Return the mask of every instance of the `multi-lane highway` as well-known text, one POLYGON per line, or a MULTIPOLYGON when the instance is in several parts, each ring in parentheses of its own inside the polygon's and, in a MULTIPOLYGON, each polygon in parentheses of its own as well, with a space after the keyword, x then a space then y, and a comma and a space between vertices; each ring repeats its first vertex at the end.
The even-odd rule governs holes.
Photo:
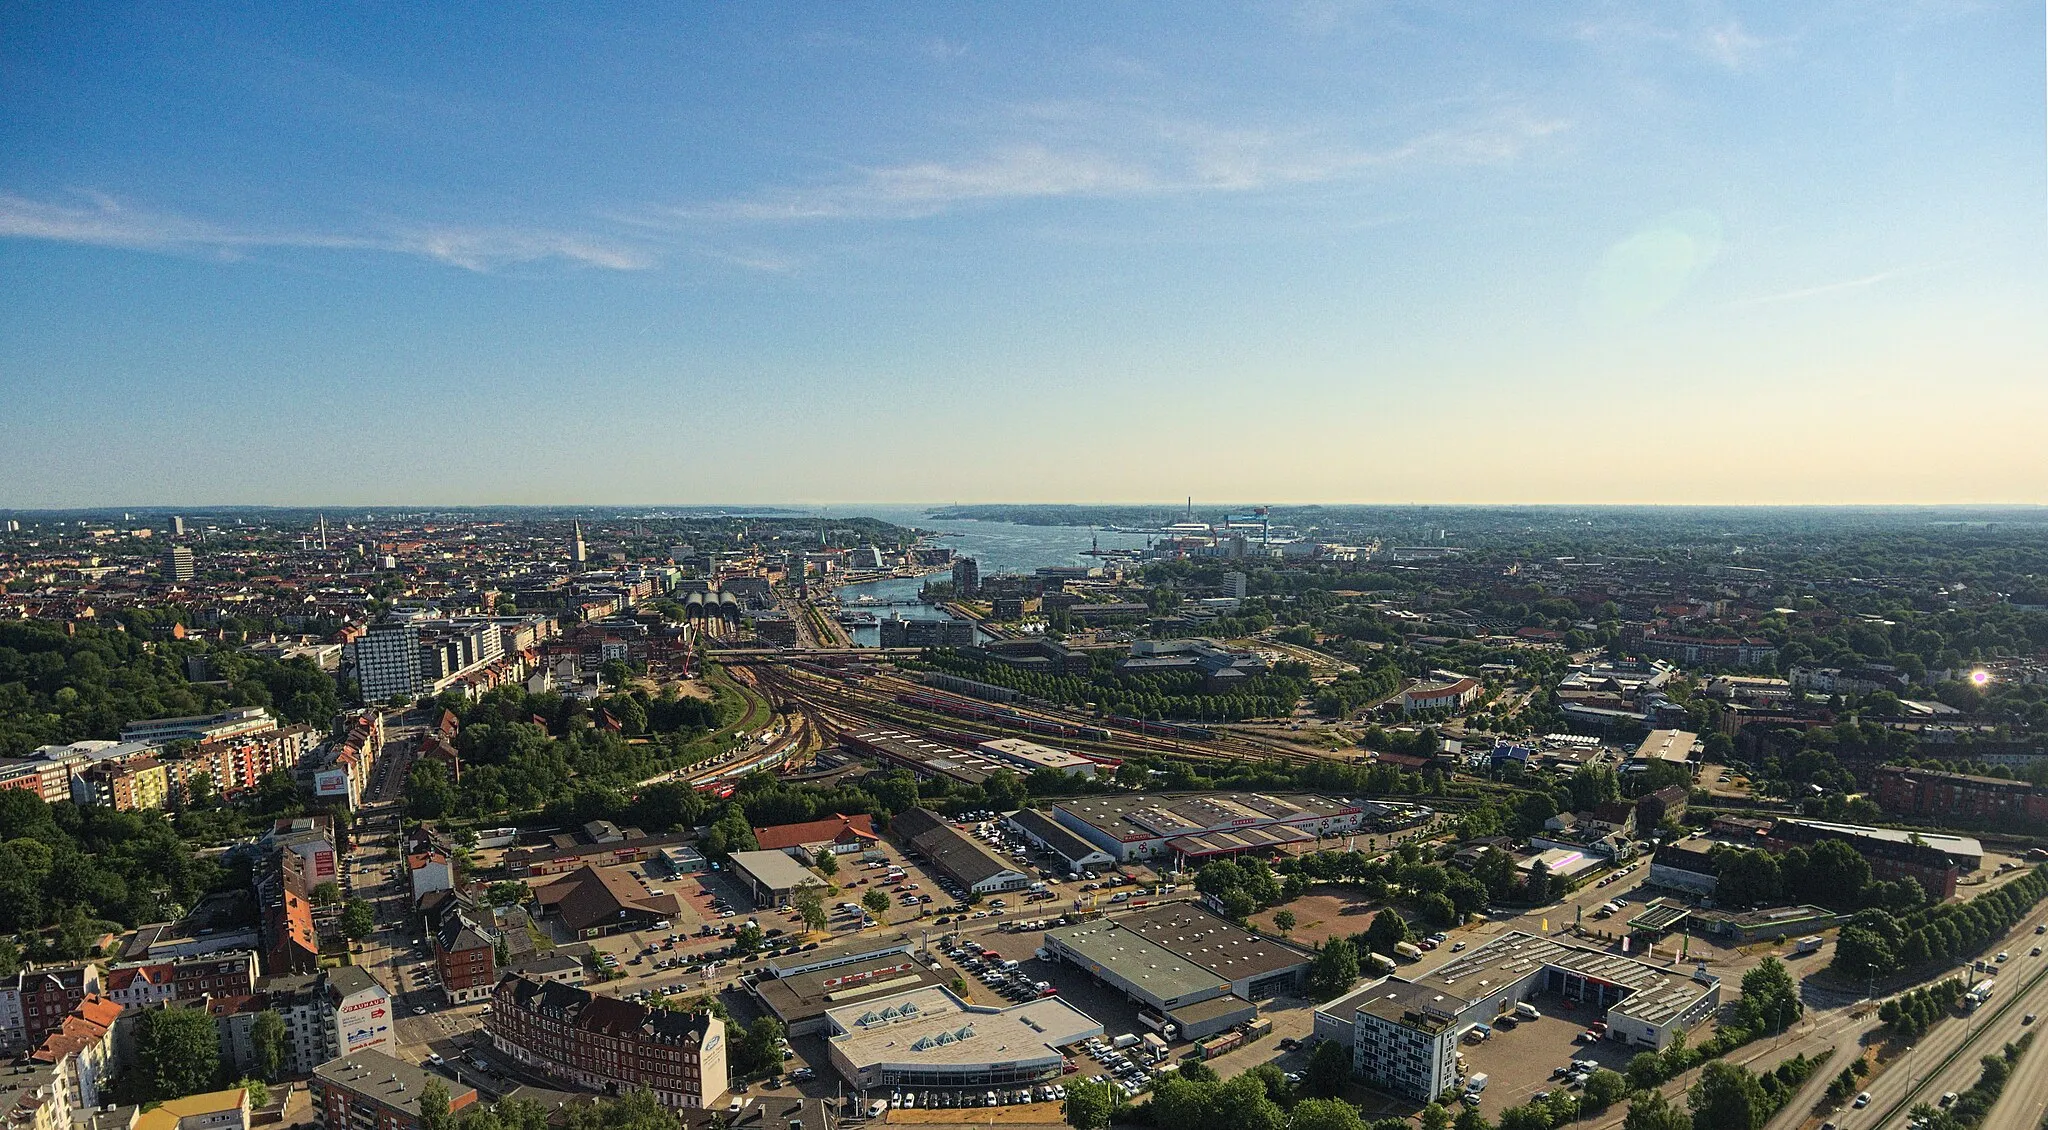
MULTIPOLYGON (((2012 956, 1997 967, 1997 988, 1988 1002, 1963 1017, 1945 1019, 1933 1027, 1867 1087, 1872 1100, 1862 1107, 1848 1106, 1833 1118, 1840 1130, 1904 1130, 1910 1111, 1919 1104, 1936 1105, 1944 1093, 1965 1091, 1976 1083, 1982 1070, 1979 1060, 2031 1029, 2033 1016, 2048 1012, 2048 954, 2034 955, 2036 919, 2030 918, 1999 944, 2012 956)), ((2040 1124, 2041 1102, 2048 1099, 2048 1075, 2040 1071, 2031 1058, 2023 1060, 2016 1087, 2009 1089, 1991 1115, 1987 1126, 2030 1130, 2040 1124), (2033 1112, 2030 1118, 2024 1115, 2029 1103, 2033 1112)), ((1803 1116, 1799 1110, 1788 1109, 1787 1115, 1803 1116)), ((1959 968, 1956 975, 1969 976, 1968 970, 1959 968)))

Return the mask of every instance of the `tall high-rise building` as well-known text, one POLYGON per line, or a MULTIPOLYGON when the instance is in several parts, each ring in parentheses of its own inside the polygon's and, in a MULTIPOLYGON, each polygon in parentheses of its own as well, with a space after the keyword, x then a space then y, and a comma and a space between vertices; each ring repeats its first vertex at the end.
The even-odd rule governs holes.
POLYGON ((1244 598, 1247 590, 1247 579, 1244 573, 1236 571, 1229 571, 1224 573, 1222 578, 1224 594, 1229 597, 1240 599, 1244 598))
POLYGON ((417 694, 421 684, 422 666, 421 632, 416 624, 409 622, 392 622, 375 625, 352 644, 355 661, 355 675, 361 696, 366 703, 383 703, 401 694, 409 696, 417 694))
POLYGON ((182 537, 187 533, 185 521, 182 516, 173 516, 172 521, 172 535, 182 537))
POLYGON ((807 578, 808 574, 808 562, 804 551, 798 549, 790 552, 785 566, 787 583, 793 586, 797 599, 808 600, 807 578))
POLYGON ((977 559, 969 557, 963 557, 956 560, 952 567, 952 575, 955 594, 962 596, 972 596, 979 591, 979 572, 977 559))
POLYGON ((580 527, 580 520, 574 520, 573 525, 573 537, 571 549, 571 559, 574 564, 580 566, 587 562, 587 548, 580 527))
POLYGON ((166 579, 175 583, 190 583, 196 575, 194 554, 187 546, 172 546, 166 551, 163 566, 163 572, 166 579))

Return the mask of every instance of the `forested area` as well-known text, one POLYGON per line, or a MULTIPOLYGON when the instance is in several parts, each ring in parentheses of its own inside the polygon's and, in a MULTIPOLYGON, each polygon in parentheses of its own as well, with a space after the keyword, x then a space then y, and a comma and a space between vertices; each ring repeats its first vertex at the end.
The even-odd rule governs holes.
POLYGON ((422 818, 532 812, 552 803, 571 802, 581 793, 628 790, 642 780, 710 757, 722 748, 705 737, 737 715, 743 706, 728 699, 716 702, 677 694, 672 686, 658 696, 639 690, 602 697, 590 703, 554 693, 535 694, 513 686, 495 688, 473 701, 447 694, 433 704, 456 714, 461 726, 455 742, 464 764, 459 785, 439 761, 423 760, 410 773, 407 795, 410 812, 422 818))
POLYGON ((175 918, 204 894, 230 881, 220 864, 198 856, 162 814, 46 803, 31 791, 0 789, 0 931, 26 933, 54 924, 54 934, 33 943, 34 956, 52 959, 84 957, 108 922, 128 927, 175 918))
POLYGON ((235 706, 267 706, 286 720, 325 727, 341 706, 333 677, 305 660, 277 661, 196 641, 157 639, 112 627, 80 626, 70 633, 61 625, 39 621, 0 621, 0 756, 24 756, 40 745, 117 737, 123 724, 138 719, 204 713, 235 706), (202 659, 211 678, 203 683, 189 680, 184 663, 190 656, 202 659))
POLYGON ((2002 886, 1962 902, 1949 902, 1901 913, 1888 909, 1873 908, 1860 911, 1840 931, 1831 969, 1852 981, 1886 977, 1895 973, 1943 965, 1975 955, 2012 928, 2048 895, 2048 869, 2036 868, 2002 886))
POLYGON ((1269 675, 1246 679, 1243 685, 1218 694, 1206 691, 1202 674, 1191 670, 1123 676, 1116 673, 1114 657, 1097 654, 1089 677, 1025 671, 997 661, 974 658, 949 649, 928 652, 920 665, 958 676, 1005 687, 1042 700, 1075 706, 1092 704, 1106 714, 1193 721, 1228 721, 1288 715, 1310 687, 1308 666, 1294 662, 1277 663, 1269 675))

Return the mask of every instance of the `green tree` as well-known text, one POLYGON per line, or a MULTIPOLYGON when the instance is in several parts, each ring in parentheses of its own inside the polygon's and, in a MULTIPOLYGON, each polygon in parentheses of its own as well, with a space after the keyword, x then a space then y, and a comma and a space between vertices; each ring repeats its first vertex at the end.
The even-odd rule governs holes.
POLYGON ((203 1009, 172 1006, 145 1011, 135 1025, 135 1056, 142 1075, 142 1087, 150 1099, 166 1100, 203 1092, 215 1085, 219 1072, 218 1036, 211 1016, 203 1009))
POLYGON ((1669 1101, 1661 1092, 1651 1089, 1640 1093, 1632 1101, 1624 1122, 1624 1130, 1692 1130, 1692 1117, 1683 1109, 1669 1101))
POLYGON ((1202 1128, 1217 1126, 1215 1081, 1189 1077, 1183 1072, 1167 1074, 1154 1089, 1150 1103, 1153 1125, 1167 1127, 1202 1128))
POLYGON ((1317 1098, 1333 1098, 1341 1094, 1349 1083, 1352 1075, 1352 1057, 1349 1049, 1336 1040, 1324 1040, 1316 1045, 1304 1075, 1302 1089, 1307 1095, 1317 1098))
POLYGON ((523 883, 515 881, 501 881, 492 883, 485 890, 485 901, 494 907, 515 907, 525 901, 529 893, 529 888, 523 883))
POLYGON ((346 905, 339 919, 339 925, 344 935, 351 940, 361 940, 370 936, 375 932, 375 919, 371 906, 367 901, 359 899, 350 899, 346 905))
POLYGON ((445 1084, 437 1077, 430 1076, 422 1087, 418 1100, 420 1130, 454 1130, 455 1121, 449 1110, 450 1094, 445 1084))
POLYGON ((1115 1097, 1107 1084, 1078 1081, 1069 1087, 1067 1097, 1062 1108, 1064 1121, 1075 1130, 1105 1130, 1117 1105, 1115 1097))
POLYGON ((1409 932, 1407 924, 1400 914, 1391 908, 1384 908, 1378 912, 1364 934, 1366 947, 1373 952, 1391 956, 1394 952, 1395 945, 1408 940, 1409 932))
POLYGON ((735 1049, 737 1062, 733 1065, 740 1075, 749 1077, 766 1072, 778 1066, 781 1061, 780 1045, 786 1034, 786 1030, 780 1021, 770 1015, 756 1020, 746 1028, 735 1049))
POLYGON ((1311 963, 1306 979, 1306 987, 1311 998, 1319 1002, 1331 1000, 1348 991, 1358 978, 1360 966, 1356 949, 1348 939, 1333 938, 1324 942, 1318 949, 1311 963))
POLYGON ((871 888, 867 893, 862 896, 862 905, 878 922, 882 921, 889 909, 891 904, 888 895, 880 889, 871 888))
POLYGON ((1717 851, 1716 858, 1719 869, 1715 893, 1717 903, 1733 906, 1775 905, 1782 897, 1784 883, 1778 859, 1770 853, 1759 849, 1717 851))
POLYGON ((1838 935, 1836 951, 1831 968, 1852 979, 1861 979, 1887 976, 1899 968, 1899 962, 1895 952, 1880 933, 1870 928, 1852 924, 1843 928, 1838 935))
POLYGON ((758 926, 750 924, 739 928, 734 937, 734 946, 738 953, 744 955, 756 953, 765 942, 765 932, 758 926))
POLYGON ((1551 1115, 1547 1105, 1532 1103, 1506 1109, 1502 1113, 1498 1124, 1499 1130, 1552 1130, 1551 1115))
POLYGON ((406 795, 408 813, 415 818, 429 820, 441 818, 455 811, 458 798, 456 790, 443 763, 435 759, 423 759, 416 763, 407 776, 406 795))
POLYGON ((1286 1115, 1268 1094, 1264 1082, 1257 1076, 1247 1073, 1238 1076, 1223 1084, 1216 1092, 1218 1125, 1238 1130, 1286 1130, 1286 1115))
POLYGON ((1419 1115, 1421 1130, 1448 1130, 1453 1121, 1453 1116, 1443 1105, 1432 1103, 1423 1108, 1419 1115))
POLYGON ((1623 1098, 1628 1090, 1627 1082, 1621 1074, 1605 1068, 1595 1070, 1588 1078, 1583 1088, 1584 1105, 1590 1111, 1602 1110, 1623 1098))
POLYGON ((1482 1115, 1476 1107, 1468 1106, 1457 1115, 1454 1124, 1455 1130, 1493 1130, 1493 1125, 1482 1115))
MULTIPOLYGON (((1366 1130, 1355 1106, 1340 1099, 1306 1099, 1297 1103, 1289 1114, 1287 1130, 1366 1130)), ((1551 1130, 1547 1125, 1540 1130, 1551 1130)))
POLYGON ((268 1105, 269 1088, 265 1081, 251 1077, 245 1077, 233 1085, 248 1091, 248 1100, 252 1109, 259 1109, 268 1105))
POLYGON ((285 1023, 281 1015, 275 1009, 266 1009, 255 1017, 251 1026, 251 1039, 255 1067, 259 1076, 266 1081, 275 1082, 281 1077, 287 1048, 285 1023))
POLYGON ((829 880, 839 872, 839 865, 836 853, 829 846, 818 850, 814 857, 814 864, 819 873, 829 880))
POLYGON ((797 890, 792 896, 791 903, 808 930, 816 931, 825 929, 828 923, 828 917, 824 905, 822 889, 812 886, 807 886, 797 890))
POLYGON ((311 901, 317 906, 326 906, 338 903, 342 900, 342 893, 338 883, 331 881, 326 881, 318 884, 309 892, 311 901))
POLYGON ((1687 1093, 1687 1104, 1693 1115, 1693 1130, 1760 1130, 1769 1115, 1769 1100, 1758 1080, 1745 1068, 1723 1059, 1708 1062, 1700 1078, 1687 1093))
POLYGON ((1797 987, 1785 965, 1775 957, 1766 957, 1759 965, 1745 974, 1742 980, 1742 996, 1736 1013, 1738 1022, 1743 1028, 1770 1034, 1781 1032, 1798 1020, 1803 1010, 1797 987))
POLYGON ((1297 924, 1296 914, 1289 910, 1280 910, 1273 915, 1273 925, 1283 934, 1290 933, 1297 924))

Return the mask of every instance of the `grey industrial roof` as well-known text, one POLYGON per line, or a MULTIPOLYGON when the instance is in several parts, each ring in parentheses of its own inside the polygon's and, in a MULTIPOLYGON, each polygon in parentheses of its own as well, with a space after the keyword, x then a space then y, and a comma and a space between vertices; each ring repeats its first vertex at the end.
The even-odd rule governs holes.
POLYGON ((1014 814, 1008 819, 1031 836, 1044 843, 1070 864, 1091 856, 1106 855, 1099 847, 1059 824, 1045 813, 1034 809, 1023 809, 1014 814))
POLYGON ((830 1009, 884 996, 893 996, 944 982, 906 952, 899 952, 775 979, 762 979, 753 988, 785 1023, 817 1017, 830 1009))
POLYGON ((943 824, 915 836, 910 843, 931 862, 963 885, 970 886, 1007 873, 1022 875, 1021 870, 995 855, 973 836, 949 824, 943 824))
POLYGON ((782 851, 775 850, 731 852, 731 861, 748 876, 773 891, 791 891, 806 885, 824 886, 823 880, 782 851))
POLYGON ((1097 964, 1116 977, 1147 992, 1161 1000, 1172 1000, 1206 990, 1223 990, 1227 985, 1216 974, 1108 920, 1098 920, 1045 932, 1047 938, 1097 964))
POLYGON ((1660 968, 1625 956, 1568 945, 1552 939, 1517 931, 1504 935, 1433 970, 1414 982, 1421 987, 1458 993, 1475 1000, 1520 980, 1546 964, 1627 990, 1630 997, 1609 1011, 1661 1025, 1709 991, 1709 985, 1677 972, 1660 968))
POLYGON ((1311 794, 1274 795, 1249 792, 1211 792, 1174 794, 1143 793, 1065 798, 1056 805, 1077 819, 1122 842, 1175 837, 1221 830, 1240 831, 1248 825, 1334 816, 1359 810, 1357 804, 1311 794))
POLYGON ((1256 1012, 1256 1008, 1250 1001, 1232 994, 1229 994, 1174 1008, 1170 1013, 1170 1017, 1185 1028, 1208 1021, 1235 1015, 1241 1012, 1256 1012))
POLYGON ((1309 963, 1313 958, 1309 953, 1262 937, 1186 903, 1170 903, 1119 918, 1119 926, 1231 982, 1260 976, 1309 963))

